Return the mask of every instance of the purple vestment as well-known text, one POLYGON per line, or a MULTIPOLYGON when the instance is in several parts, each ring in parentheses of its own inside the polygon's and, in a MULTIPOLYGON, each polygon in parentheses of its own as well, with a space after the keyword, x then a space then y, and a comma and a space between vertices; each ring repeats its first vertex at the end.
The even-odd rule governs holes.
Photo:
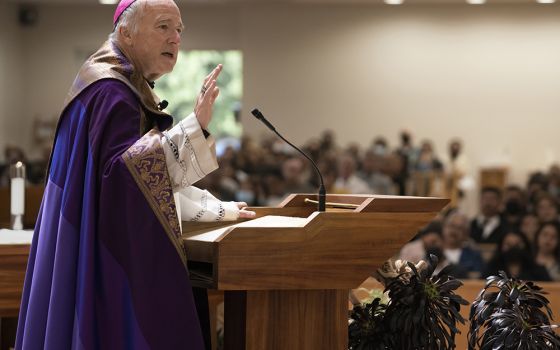
POLYGON ((158 143, 158 131, 171 126, 171 116, 153 116, 142 102, 142 97, 125 82, 109 77, 91 81, 79 89, 79 93, 70 100, 59 121, 45 192, 36 226, 27 269, 17 334, 16 349, 204 349, 203 342, 177 225, 176 215, 163 151, 158 143), (152 120, 154 128, 144 135, 141 129, 146 120, 152 120))

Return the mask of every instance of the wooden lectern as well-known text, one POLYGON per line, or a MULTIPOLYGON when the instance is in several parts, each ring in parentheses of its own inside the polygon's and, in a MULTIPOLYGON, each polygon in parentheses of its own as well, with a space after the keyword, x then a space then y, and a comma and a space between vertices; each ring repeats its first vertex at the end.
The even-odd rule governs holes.
POLYGON ((226 350, 237 349, 266 350, 325 349, 347 349, 348 328, 348 294, 350 289, 356 288, 406 243, 448 203, 448 199, 363 195, 327 195, 327 202, 352 206, 352 209, 329 209, 325 212, 316 212, 316 206, 305 199, 316 199, 316 195, 295 194, 288 197, 276 208, 253 208, 257 213, 257 219, 239 223, 185 223, 185 241, 193 285, 213 289, 223 290, 225 303, 224 346, 226 350))

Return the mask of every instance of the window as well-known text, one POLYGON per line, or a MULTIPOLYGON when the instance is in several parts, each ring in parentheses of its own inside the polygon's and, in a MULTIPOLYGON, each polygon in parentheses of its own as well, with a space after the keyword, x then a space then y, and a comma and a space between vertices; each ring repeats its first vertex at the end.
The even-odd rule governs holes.
POLYGON ((213 118, 209 130, 217 138, 233 137, 237 138, 241 136, 242 130, 239 115, 241 109, 242 87, 242 55, 240 51, 180 51, 177 63, 172 73, 160 78, 156 83, 155 92, 160 98, 169 101, 167 112, 174 116, 176 122, 193 112, 195 102, 205 77, 217 64, 223 63, 223 70, 218 81, 220 94, 214 106, 213 118))

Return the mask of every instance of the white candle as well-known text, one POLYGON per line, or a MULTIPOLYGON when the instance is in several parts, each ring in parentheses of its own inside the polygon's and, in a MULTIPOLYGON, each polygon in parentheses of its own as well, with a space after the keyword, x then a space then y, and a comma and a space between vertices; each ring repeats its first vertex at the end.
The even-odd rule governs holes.
POLYGON ((11 215, 24 215, 25 198, 25 178, 11 178, 11 215))

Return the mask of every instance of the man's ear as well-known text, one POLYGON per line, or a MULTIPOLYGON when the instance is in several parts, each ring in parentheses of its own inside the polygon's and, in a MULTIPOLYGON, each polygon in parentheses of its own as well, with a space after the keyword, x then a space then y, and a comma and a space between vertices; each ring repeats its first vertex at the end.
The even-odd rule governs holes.
POLYGON ((125 26, 121 26, 119 29, 119 33, 124 42, 125 43, 130 46, 132 46, 133 42, 132 36, 132 32, 125 26))

